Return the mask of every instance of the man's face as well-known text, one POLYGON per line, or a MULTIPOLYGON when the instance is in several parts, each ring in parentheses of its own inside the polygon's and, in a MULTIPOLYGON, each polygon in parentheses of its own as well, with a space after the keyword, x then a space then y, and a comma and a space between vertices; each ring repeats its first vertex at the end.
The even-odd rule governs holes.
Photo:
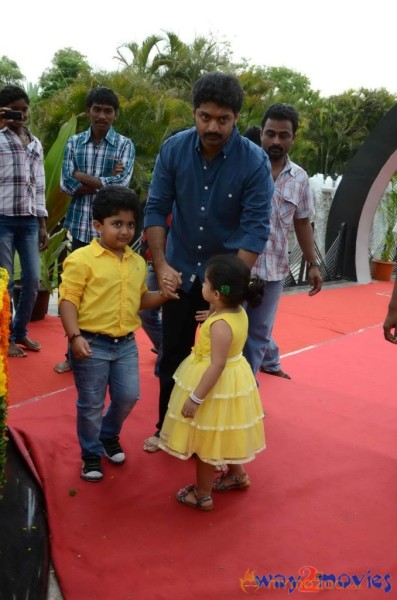
POLYGON ((238 119, 239 115, 234 113, 229 107, 222 107, 213 102, 207 102, 201 104, 198 108, 193 111, 197 131, 204 150, 211 154, 216 154, 225 144, 231 136, 234 126, 238 119))
POLYGON ((110 105, 93 103, 87 111, 87 113, 90 119, 93 130, 97 133, 104 136, 108 132, 112 125, 117 113, 114 108, 110 105))
POLYGON ((292 123, 288 120, 281 120, 267 119, 261 132, 261 141, 262 147, 267 153, 271 161, 272 160, 280 160, 289 152, 295 137, 293 133, 292 123))
POLYGON ((22 112, 22 121, 13 121, 7 124, 8 128, 14 131, 18 131, 22 126, 29 116, 29 106, 25 99, 19 99, 10 103, 7 107, 8 108, 13 110, 22 112))

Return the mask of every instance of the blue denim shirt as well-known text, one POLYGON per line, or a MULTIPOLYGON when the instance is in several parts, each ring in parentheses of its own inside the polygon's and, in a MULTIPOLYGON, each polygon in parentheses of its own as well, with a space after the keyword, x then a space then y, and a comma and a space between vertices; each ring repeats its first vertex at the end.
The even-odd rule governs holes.
POLYGON ((176 270, 182 273, 182 290, 188 291, 197 276, 203 282, 206 263, 211 256, 218 253, 236 252, 240 249, 260 254, 263 250, 269 235, 269 217, 274 186, 268 157, 265 152, 234 129, 230 138, 218 155, 208 162, 200 152, 200 141, 195 128, 174 135, 164 142, 157 157, 146 205, 144 227, 161 226, 167 229, 167 216, 172 213, 171 224, 167 239, 166 256, 168 263, 176 270))

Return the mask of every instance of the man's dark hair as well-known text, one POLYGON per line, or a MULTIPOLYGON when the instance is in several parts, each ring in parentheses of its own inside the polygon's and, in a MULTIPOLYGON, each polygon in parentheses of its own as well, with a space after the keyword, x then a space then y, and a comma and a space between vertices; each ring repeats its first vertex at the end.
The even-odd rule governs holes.
POLYGON ((114 91, 108 88, 104 87, 97 87, 92 89, 91 89, 87 96, 86 101, 86 107, 90 108, 94 103, 104 105, 108 105, 113 107, 116 112, 119 108, 119 101, 117 96, 114 91))
POLYGON ((141 207, 139 199, 136 193, 132 190, 123 186, 117 185, 110 185, 101 188, 97 193, 94 200, 92 209, 93 219, 103 223, 105 218, 110 217, 117 214, 121 211, 133 211, 136 223, 135 227, 136 231, 140 230, 141 207))
POLYGON ((287 120, 291 122, 292 126, 293 134, 295 134, 298 127, 299 121, 299 115, 295 107, 290 104, 278 103, 272 105, 268 108, 263 116, 261 124, 263 130, 263 128, 267 119, 279 120, 287 120))
POLYGON ((202 103, 213 102, 222 107, 228 107, 236 114, 240 112, 242 106, 244 93, 241 86, 237 78, 233 75, 220 72, 213 72, 201 76, 196 82, 193 88, 193 106, 196 110, 202 103))
POLYGON ((7 85, 0 90, 0 106, 7 106, 12 103, 21 99, 25 100, 28 105, 30 104, 29 98, 25 90, 15 85, 7 85))
POLYGON ((261 147, 261 131, 259 127, 257 126, 249 126, 246 130, 242 135, 257 145, 261 147))

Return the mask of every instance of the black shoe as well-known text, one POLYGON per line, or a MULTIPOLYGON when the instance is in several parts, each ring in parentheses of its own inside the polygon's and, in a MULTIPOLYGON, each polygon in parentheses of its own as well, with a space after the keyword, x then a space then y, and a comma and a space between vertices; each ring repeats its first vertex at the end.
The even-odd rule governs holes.
POLYGON ((123 464, 125 461, 125 455, 119 443, 119 436, 114 436, 116 437, 105 439, 101 439, 104 448, 104 452, 106 457, 111 463, 119 465, 123 464))
POLYGON ((259 367, 259 371, 270 375, 280 377, 280 378, 291 379, 291 377, 286 373, 281 370, 273 371, 268 370, 264 367, 262 365, 259 367))
POLYGON ((98 456, 90 456, 83 459, 83 462, 81 474, 81 478, 87 481, 92 482, 96 482, 100 481, 103 477, 101 462, 101 458, 98 456))

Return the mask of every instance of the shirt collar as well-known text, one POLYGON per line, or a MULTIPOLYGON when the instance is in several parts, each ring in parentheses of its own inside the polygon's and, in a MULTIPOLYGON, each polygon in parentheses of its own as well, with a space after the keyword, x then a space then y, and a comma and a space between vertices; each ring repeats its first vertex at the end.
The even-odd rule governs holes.
MULTIPOLYGON (((104 138, 102 138, 112 145, 116 145, 116 133, 113 127, 111 127, 104 138)), ((86 130, 83 142, 85 144, 87 144, 91 139, 91 126, 86 130)))
MULTIPOLYGON (((238 131, 236 126, 234 126, 231 134, 228 140, 225 144, 220 151, 225 157, 229 154, 234 144, 236 137, 240 135, 238 131)), ((200 146, 200 139, 197 133, 196 134, 196 138, 195 147, 196 151, 201 151, 200 146)))
MULTIPOLYGON (((95 256, 99 256, 103 254, 105 252, 105 248, 102 247, 99 242, 99 238, 94 238, 91 242, 95 256)), ((131 256, 135 254, 133 250, 128 246, 127 245, 124 249, 124 255, 131 256)))
POLYGON ((284 156, 286 156, 284 168, 282 169, 281 173, 287 172, 289 171, 291 176, 296 176, 296 175, 299 171, 298 167, 295 163, 291 161, 288 154, 284 156))

